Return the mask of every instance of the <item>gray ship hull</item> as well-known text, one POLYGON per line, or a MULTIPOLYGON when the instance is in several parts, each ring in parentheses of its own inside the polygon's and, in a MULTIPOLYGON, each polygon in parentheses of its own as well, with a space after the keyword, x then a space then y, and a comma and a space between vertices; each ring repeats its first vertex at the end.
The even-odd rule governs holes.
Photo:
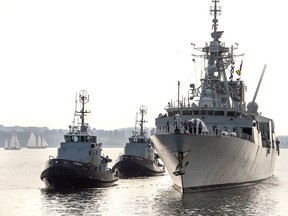
POLYGON ((261 141, 256 144, 248 140, 235 137, 216 135, 212 135, 176 134, 157 134, 150 137, 155 146, 161 159, 164 163, 175 186, 180 192, 187 193, 202 190, 206 190, 227 187, 236 186, 248 183, 251 183, 266 179, 272 176, 274 171, 276 155, 277 153, 275 148, 268 149, 261 146, 261 141))

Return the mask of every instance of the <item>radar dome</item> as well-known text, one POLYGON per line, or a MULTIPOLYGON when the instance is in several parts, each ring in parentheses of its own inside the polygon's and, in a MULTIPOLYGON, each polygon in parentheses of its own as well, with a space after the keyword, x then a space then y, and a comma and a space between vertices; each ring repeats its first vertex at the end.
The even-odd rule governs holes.
POLYGON ((206 89, 205 92, 206 97, 207 96, 211 96, 212 92, 211 89, 206 89))
POLYGON ((202 97, 199 102, 199 106, 202 107, 213 107, 212 103, 212 99, 209 97, 202 97))

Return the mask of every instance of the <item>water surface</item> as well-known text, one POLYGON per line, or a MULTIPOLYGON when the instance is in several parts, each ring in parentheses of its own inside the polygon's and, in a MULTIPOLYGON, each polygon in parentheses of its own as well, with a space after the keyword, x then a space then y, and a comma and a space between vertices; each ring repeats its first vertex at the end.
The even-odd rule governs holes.
MULTIPOLYGON (((45 189, 43 183, 40 179, 40 175, 49 156, 50 155, 56 156, 57 148, 48 148, 46 149, 23 149, 16 151, 0 149, 0 216, 27 215, 31 216, 36 215, 50 216, 93 215, 115 215, 119 216, 136 215, 142 216, 153 215, 157 216, 164 215, 170 216, 187 215, 242 215, 283 216, 288 215, 288 205, 287 201, 288 193, 288 150, 282 150, 280 157, 277 158, 275 174, 272 178, 257 184, 250 186, 206 192, 202 192, 182 195, 173 188, 172 181, 167 173, 163 176, 134 179, 120 179, 116 186, 107 188, 76 190, 63 192, 50 192, 45 189)), ((102 152, 114 160, 110 165, 112 167, 118 155, 123 150, 119 148, 105 148, 102 152)))

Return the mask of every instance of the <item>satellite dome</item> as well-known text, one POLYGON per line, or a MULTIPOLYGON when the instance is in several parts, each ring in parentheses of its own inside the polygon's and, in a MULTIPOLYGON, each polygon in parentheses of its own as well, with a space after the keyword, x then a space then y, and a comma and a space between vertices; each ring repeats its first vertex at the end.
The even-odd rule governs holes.
POLYGON ((206 97, 207 96, 211 96, 212 92, 211 89, 206 89, 205 92, 206 97))
POLYGON ((199 102, 199 106, 202 107, 212 107, 213 106, 212 103, 212 99, 209 97, 202 97, 199 102))

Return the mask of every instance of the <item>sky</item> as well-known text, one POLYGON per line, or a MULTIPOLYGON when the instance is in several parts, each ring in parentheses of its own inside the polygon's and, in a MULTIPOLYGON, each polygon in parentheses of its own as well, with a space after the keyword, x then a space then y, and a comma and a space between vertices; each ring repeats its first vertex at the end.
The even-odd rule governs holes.
MULTIPOLYGON (((0 0, 0 88, 1 92, 0 123, 5 126, 46 126, 52 129, 65 129, 72 123, 75 106, 75 94, 84 88, 91 97, 86 109, 91 110, 90 125, 97 129, 112 130, 125 127, 134 127, 135 117, 141 104, 147 107, 146 126, 152 128, 159 113, 164 113, 164 108, 170 100, 177 99, 177 81, 181 84, 181 93, 187 94, 189 84, 198 82, 195 72, 200 70, 200 59, 193 62, 191 54, 196 53, 190 43, 195 43, 197 47, 202 47, 211 40, 212 18, 209 14, 209 8, 213 3, 209 0, 144 0, 112 0, 108 1, 92 0, 0 0)), ((262 115, 274 119, 276 127, 276 135, 288 135, 287 119, 285 106, 286 102, 287 70, 286 66, 288 49, 286 23, 288 16, 286 12, 286 0, 264 1, 256 0, 252 1, 220 0, 222 9, 218 29, 224 31, 222 41, 229 47, 239 42, 238 54, 245 53, 244 57, 236 58, 236 68, 243 59, 242 78, 247 86, 246 102, 252 101, 264 64, 268 64, 256 101, 262 115)))

